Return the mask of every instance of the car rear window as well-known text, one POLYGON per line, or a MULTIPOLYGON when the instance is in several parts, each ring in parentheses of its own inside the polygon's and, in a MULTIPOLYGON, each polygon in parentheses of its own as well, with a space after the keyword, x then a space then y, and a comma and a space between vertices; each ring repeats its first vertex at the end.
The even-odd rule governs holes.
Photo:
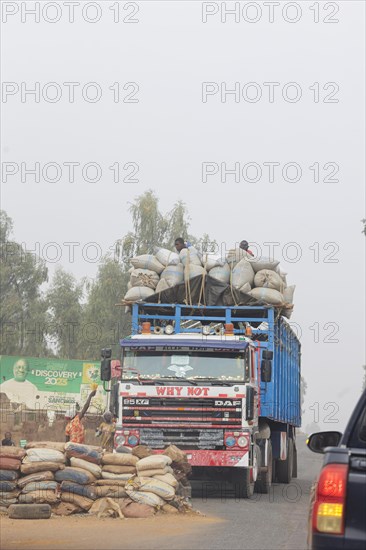
POLYGON ((351 434, 349 446, 359 448, 366 448, 366 406, 365 406, 359 417, 354 429, 351 434))

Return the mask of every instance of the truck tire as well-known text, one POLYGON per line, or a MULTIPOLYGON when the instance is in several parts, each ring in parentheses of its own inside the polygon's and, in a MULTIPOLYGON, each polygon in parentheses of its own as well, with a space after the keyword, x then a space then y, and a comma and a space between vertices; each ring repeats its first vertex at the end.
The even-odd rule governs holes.
POLYGON ((281 483, 286 483, 286 484, 290 483, 292 477, 293 463, 293 440, 290 438, 288 438, 287 454, 287 458, 283 461, 277 460, 276 467, 277 482, 281 483))
POLYGON ((245 499, 252 498, 254 491, 254 480, 253 482, 250 468, 240 469, 235 469, 234 473, 233 480, 235 491, 235 498, 245 499))
POLYGON ((8 511, 9 518, 14 519, 47 519, 51 517, 52 510, 50 504, 13 504, 9 506, 8 511))
POLYGON ((293 443, 293 465, 292 474, 292 478, 296 478, 298 477, 298 473, 297 454, 297 450, 296 445, 297 444, 293 443))
POLYGON ((273 463, 272 454, 272 448, 271 441, 269 438, 268 443, 267 456, 267 460, 268 464, 267 471, 261 471, 255 483, 255 491, 264 494, 268 494, 272 483, 272 467, 273 463))

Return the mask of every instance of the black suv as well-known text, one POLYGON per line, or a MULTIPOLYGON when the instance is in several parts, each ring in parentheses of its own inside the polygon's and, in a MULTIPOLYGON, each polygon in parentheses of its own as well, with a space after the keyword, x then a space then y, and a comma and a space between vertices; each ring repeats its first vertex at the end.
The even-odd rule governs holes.
POLYGON ((312 490, 310 510, 308 541, 310 549, 342 549, 346 550, 360 549, 365 550, 366 546, 366 389, 362 395, 352 415, 343 435, 339 432, 321 432, 312 434, 307 441, 308 448, 315 452, 324 453, 324 462, 318 479, 312 490))

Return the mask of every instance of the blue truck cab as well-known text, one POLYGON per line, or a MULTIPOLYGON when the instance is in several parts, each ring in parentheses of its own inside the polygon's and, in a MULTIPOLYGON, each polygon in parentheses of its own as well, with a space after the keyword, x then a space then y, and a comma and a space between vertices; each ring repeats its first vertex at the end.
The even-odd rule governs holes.
POLYGON ((133 447, 140 444, 148 445, 158 453, 172 443, 185 451, 196 477, 209 477, 219 471, 220 480, 234 484, 242 499, 250 497, 254 491, 268 493, 273 479, 287 484, 297 473, 296 429, 301 423, 300 382, 300 343, 289 323, 271 306, 237 306, 233 307, 172 304, 137 303, 132 306, 132 335, 120 341, 122 353, 121 362, 122 373, 117 385, 115 405, 118 418, 115 444, 133 447))

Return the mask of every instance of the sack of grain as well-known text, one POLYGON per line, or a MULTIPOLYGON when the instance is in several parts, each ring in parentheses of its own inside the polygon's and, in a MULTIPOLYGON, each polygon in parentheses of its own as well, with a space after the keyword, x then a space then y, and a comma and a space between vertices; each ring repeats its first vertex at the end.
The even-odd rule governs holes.
POLYGON ((135 466, 139 459, 135 456, 131 454, 123 453, 105 453, 102 458, 102 464, 128 466, 135 466))
POLYGON ((156 293, 161 292, 170 288, 169 284, 167 280, 168 279, 160 279, 160 280, 156 287, 155 291, 156 293))
POLYGON ((284 284, 282 279, 280 275, 272 270, 264 269, 256 272, 254 279, 254 283, 256 287, 270 288, 282 292, 284 288, 284 284))
POLYGON ((114 465, 108 465, 108 464, 103 466, 103 471, 105 472, 109 472, 117 474, 132 474, 136 473, 136 467, 134 466, 114 465))
POLYGON ((65 468, 64 464, 58 463, 56 462, 41 461, 37 462, 33 462, 25 463, 23 462, 20 469, 23 475, 33 474, 38 472, 49 471, 54 472, 65 468))
POLYGON ((143 445, 138 445, 132 449, 132 454, 136 456, 140 459, 144 458, 148 456, 151 456, 153 453, 150 447, 142 444, 143 445))
POLYGON ((62 493, 61 494, 61 501, 73 504, 86 511, 88 511, 91 507, 92 506, 94 501, 90 499, 71 493, 64 492, 62 493))
POLYGON ((151 517, 155 514, 155 510, 153 506, 146 504, 136 502, 132 502, 122 509, 123 515, 127 518, 146 518, 151 517))
POLYGON ((19 447, 4 446, 0 446, 0 458, 12 458, 20 460, 24 458, 26 452, 23 448, 19 447))
POLYGON ((115 486, 124 487, 126 484, 128 480, 108 479, 100 479, 95 482, 95 486, 111 486, 112 483, 114 487, 115 486))
POLYGON ((65 454, 57 450, 44 448, 33 448, 26 451, 27 456, 24 460, 24 463, 39 462, 52 462, 64 464, 66 460, 65 454))
POLYGON ((144 254, 131 259, 130 262, 135 269, 141 268, 150 270, 154 271, 159 274, 163 271, 164 265, 157 260, 154 255, 144 254))
POLYGON ((58 483, 55 481, 38 481, 36 482, 31 482, 26 484, 22 489, 22 493, 27 493, 35 491, 48 490, 50 490, 55 491, 58 487, 58 483))
POLYGON ((124 297, 124 300, 130 302, 134 302, 140 300, 144 300, 146 299, 155 293, 155 291, 150 288, 141 286, 143 287, 133 287, 127 291, 127 292, 124 297))
POLYGON ((172 265, 176 265, 180 262, 179 255, 175 252, 173 252, 167 249, 155 247, 155 256, 158 261, 163 265, 165 266, 172 265))
POLYGON ((96 480, 95 476, 88 471, 84 469, 71 467, 67 467, 63 470, 57 471, 55 474, 55 479, 60 482, 63 481, 69 481, 81 484, 83 485, 95 482, 96 480))
POLYGON ((17 504, 18 501, 17 498, 2 499, 0 496, 0 507, 3 508, 7 508, 13 504, 17 504))
POLYGON ((272 258, 264 257, 261 256, 257 258, 251 258, 247 260, 250 261, 250 262, 252 266, 255 273, 256 273, 261 270, 266 269, 271 270, 275 270, 279 263, 279 261, 272 258))
POLYGON ((204 267, 198 265, 192 264, 187 264, 184 271, 184 280, 187 281, 195 277, 200 276, 204 277, 207 273, 207 272, 204 267))
POLYGON ((176 488, 178 485, 178 480, 172 474, 168 473, 167 473, 163 475, 155 475, 154 478, 166 483, 170 485, 174 488, 176 488))
POLYGON ((284 301, 287 304, 293 304, 294 290, 295 292, 296 285, 292 285, 284 289, 283 293, 284 301))
POLYGON ((184 266, 188 265, 193 265, 202 266, 201 257, 198 251, 193 247, 188 247, 190 248, 183 248, 180 252, 179 254, 180 260, 184 266))
POLYGON ((29 483, 45 481, 52 481, 54 480, 54 476, 53 472, 49 471, 44 471, 36 473, 27 475, 17 480, 17 483, 18 487, 23 488, 29 483))
POLYGON ((251 286, 248 282, 246 283, 239 289, 241 293, 242 292, 248 294, 251 290, 251 286))
POLYGON ((127 492, 129 497, 134 501, 138 503, 145 504, 150 506, 155 507, 159 506, 160 507, 164 505, 164 500, 157 495, 151 492, 136 491, 131 487, 125 490, 127 492))
POLYGON ((72 493, 95 501, 97 497, 98 499, 97 488, 89 485, 82 485, 74 482, 66 481, 61 482, 61 493, 65 492, 68 493, 72 493))
POLYGON ((165 466, 167 467, 145 470, 143 471, 143 475, 146 477, 154 477, 160 475, 164 475, 168 473, 173 473, 173 471, 169 466, 165 466))
POLYGON ((75 504, 66 502, 60 502, 56 505, 52 505, 52 513, 53 513, 60 516, 68 516, 74 513, 78 513, 82 512, 82 509, 75 504))
POLYGON ((253 289, 248 293, 256 299, 271 305, 280 306, 283 304, 284 300, 282 294, 276 290, 272 289, 258 287, 253 289))
POLYGON ((138 471, 140 472, 144 470, 162 469, 168 466, 172 463, 172 459, 166 455, 153 455, 142 459, 137 462, 136 466, 138 471))
POLYGON ((21 461, 16 458, 12 458, 3 456, 0 456, 0 469, 5 470, 11 470, 16 471, 17 469, 18 471, 21 466, 21 461))
MULTIPOLYGON (((110 497, 119 498, 123 498, 127 497, 127 492, 126 494, 125 488, 117 485, 106 485, 102 486, 96 486, 94 487, 97 498, 110 497)), ((114 483, 111 480, 110 483, 114 483)))
POLYGON ((181 263, 174 266, 169 266, 165 268, 161 274, 160 279, 161 280, 165 279, 170 287, 172 287, 183 282, 184 280, 184 267, 181 263))
POLYGON ((202 257, 202 263, 206 270, 209 271, 214 268, 217 267, 222 267, 225 265, 226 261, 219 256, 219 255, 207 253, 204 253, 202 257))
POLYGON ((231 249, 229 250, 226 255, 226 259, 227 263, 231 265, 232 267, 234 266, 242 260, 252 258, 252 256, 247 252, 239 247, 235 247, 237 248, 231 249))
POLYGON ((71 457, 70 460, 71 467, 74 467, 84 469, 88 471, 93 474, 96 478, 100 478, 102 470, 100 466, 98 465, 79 458, 71 457))
POLYGON ((8 500, 19 497, 20 491, 19 489, 15 489, 11 491, 1 491, 0 494, 0 499, 3 500, 8 500))
POLYGON ((231 283, 233 287, 239 289, 246 283, 249 283, 252 287, 254 280, 254 272, 252 267, 248 260, 244 259, 235 265, 232 271, 231 278, 231 283))
MULTIPOLYGON (((171 485, 164 482, 156 478, 146 477, 135 477, 131 482, 135 490, 146 492, 150 492, 155 494, 167 501, 172 500, 175 496, 175 490, 171 485)), ((128 492, 129 485, 126 485, 126 491, 128 492)))
POLYGON ((18 495, 18 502, 22 504, 31 504, 36 503, 40 504, 45 503, 51 504, 59 502, 59 498, 55 492, 50 490, 37 490, 32 492, 18 495))
POLYGON ((159 275, 155 271, 139 268, 131 272, 130 280, 132 287, 138 286, 141 287, 146 287, 150 288, 154 290, 159 282, 159 275))
POLYGON ((188 461, 186 453, 177 447, 176 445, 171 444, 164 450, 163 455, 170 457, 171 461, 174 462, 184 462, 188 461))
POLYGON ((91 446, 70 442, 65 445, 65 453, 68 459, 74 457, 85 461, 96 464, 101 464, 102 452, 101 448, 96 448, 91 446))
POLYGON ((19 472, 17 471, 6 470, 4 469, 5 470, 0 470, 0 481, 12 481, 16 480, 19 476, 19 472))
POLYGON ((57 450, 63 452, 64 452, 65 448, 65 443, 63 442, 41 441, 30 441, 32 442, 27 442, 25 449, 39 448, 45 448, 57 450))
POLYGON ((114 480, 127 481, 135 474, 117 474, 109 472, 102 471, 102 478, 106 480, 114 480))
POLYGON ((216 267, 212 268, 209 272, 209 276, 223 283, 228 284, 230 280, 230 276, 231 272, 230 267, 226 262, 222 267, 216 267))
POLYGON ((14 481, 0 481, 0 492, 8 492, 16 490, 17 486, 17 483, 14 481))

